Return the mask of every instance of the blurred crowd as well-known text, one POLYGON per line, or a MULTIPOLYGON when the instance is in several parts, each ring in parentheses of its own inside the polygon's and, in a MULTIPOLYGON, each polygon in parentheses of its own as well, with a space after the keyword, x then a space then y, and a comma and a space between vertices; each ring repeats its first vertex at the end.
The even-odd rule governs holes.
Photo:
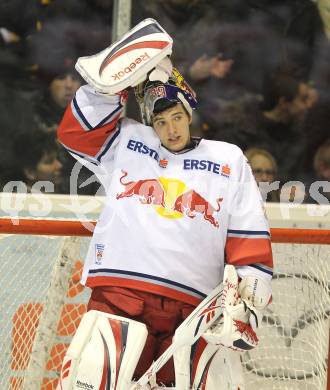
MULTIPOLYGON (((241 148, 249 161, 265 201, 303 202, 329 204, 330 197, 330 0, 133 0, 132 5, 132 26, 149 16, 156 19, 174 39, 173 61, 197 93, 199 105, 193 119, 193 134, 205 138, 234 143, 241 148)), ((93 54, 108 46, 112 40, 113 0, 1 0, 0 5, 0 183, 3 191, 44 191, 62 193, 70 193, 70 174, 75 162, 56 141, 55 132, 66 107, 83 81, 75 71, 74 66, 77 57, 93 54), (47 188, 45 182, 51 182, 53 186, 47 188)), ((100 192, 100 184, 81 166, 74 186, 79 194, 92 195, 100 192)), ((128 115, 139 121, 139 111, 132 98, 128 105, 128 115)))

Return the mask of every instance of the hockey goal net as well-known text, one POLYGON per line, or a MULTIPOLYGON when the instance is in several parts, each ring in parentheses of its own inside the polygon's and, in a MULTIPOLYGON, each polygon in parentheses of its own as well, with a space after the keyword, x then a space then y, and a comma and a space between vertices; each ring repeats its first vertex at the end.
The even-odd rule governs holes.
MULTIPOLYGON (((86 308, 90 292, 79 284, 83 261, 91 233, 79 221, 39 220, 20 219, 14 222, 3 217, 0 221, 0 261, 1 304, 0 388, 12 390, 51 390, 56 388, 61 362, 72 337, 86 308)), ((318 230, 272 229, 275 268, 273 301, 266 312, 259 332, 260 344, 257 349, 242 355, 246 376, 247 389, 327 390, 330 304, 330 266, 329 257, 330 231, 318 230)))

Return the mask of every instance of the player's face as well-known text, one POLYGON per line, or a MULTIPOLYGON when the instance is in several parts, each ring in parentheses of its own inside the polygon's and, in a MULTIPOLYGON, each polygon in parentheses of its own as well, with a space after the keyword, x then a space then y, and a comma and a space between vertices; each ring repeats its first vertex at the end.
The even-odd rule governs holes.
POLYGON ((153 126, 155 130, 161 141, 162 145, 171 151, 177 152, 185 148, 190 141, 190 127, 191 119, 181 104, 177 104, 177 105, 166 110, 156 115, 153 120, 153 126))
POLYGON ((72 99, 75 93, 81 84, 80 80, 76 77, 70 74, 67 74, 56 78, 51 82, 50 87, 50 93, 53 99, 58 106, 65 108, 72 99))

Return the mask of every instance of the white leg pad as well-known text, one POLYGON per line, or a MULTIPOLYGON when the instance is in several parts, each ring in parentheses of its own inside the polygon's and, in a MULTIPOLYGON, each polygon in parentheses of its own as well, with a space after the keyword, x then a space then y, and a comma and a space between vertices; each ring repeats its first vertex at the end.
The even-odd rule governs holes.
POLYGON ((244 378, 243 374, 243 370, 240 358, 240 353, 236 351, 223 347, 221 347, 216 354, 210 366, 206 390, 245 390, 244 378))
POLYGON ((175 372, 175 378, 176 388, 182 388, 182 390, 190 390, 190 360, 191 346, 183 346, 174 352, 173 356, 175 372))
POLYGON ((58 390, 106 389, 126 390, 130 388, 133 374, 143 349, 148 334, 146 326, 142 323, 122 317, 92 310, 84 315, 74 337, 69 347, 63 362, 58 390))
POLYGON ((200 389, 203 383, 207 383, 208 374, 210 365, 219 347, 212 344, 208 344, 203 348, 196 342, 193 346, 185 346, 179 349, 174 355, 175 378, 176 388, 181 390, 200 389))
POLYGON ((202 389, 209 390, 245 390, 244 383, 243 372, 240 357, 240 353, 231 350, 227 348, 216 346, 212 344, 207 344, 203 350, 194 350, 194 346, 184 346, 174 353, 174 358, 176 389, 185 390, 198 390, 202 389))

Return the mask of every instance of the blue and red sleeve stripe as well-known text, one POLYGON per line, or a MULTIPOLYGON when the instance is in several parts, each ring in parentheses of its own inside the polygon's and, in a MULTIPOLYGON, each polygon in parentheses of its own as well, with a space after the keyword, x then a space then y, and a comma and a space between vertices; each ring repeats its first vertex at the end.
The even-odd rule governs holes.
POLYGON ((235 266, 235 267, 246 266, 252 266, 257 265, 262 268, 262 271, 268 273, 272 273, 273 263, 270 235, 268 231, 231 230, 228 230, 225 250, 226 256, 226 262, 235 266))
POLYGON ((75 98, 67 109, 57 131, 58 139, 68 151, 80 157, 97 162, 99 162, 101 158, 110 147, 118 136, 120 131, 118 124, 122 109, 122 105, 120 104, 99 122, 97 126, 92 127, 79 108, 79 107, 75 98))

